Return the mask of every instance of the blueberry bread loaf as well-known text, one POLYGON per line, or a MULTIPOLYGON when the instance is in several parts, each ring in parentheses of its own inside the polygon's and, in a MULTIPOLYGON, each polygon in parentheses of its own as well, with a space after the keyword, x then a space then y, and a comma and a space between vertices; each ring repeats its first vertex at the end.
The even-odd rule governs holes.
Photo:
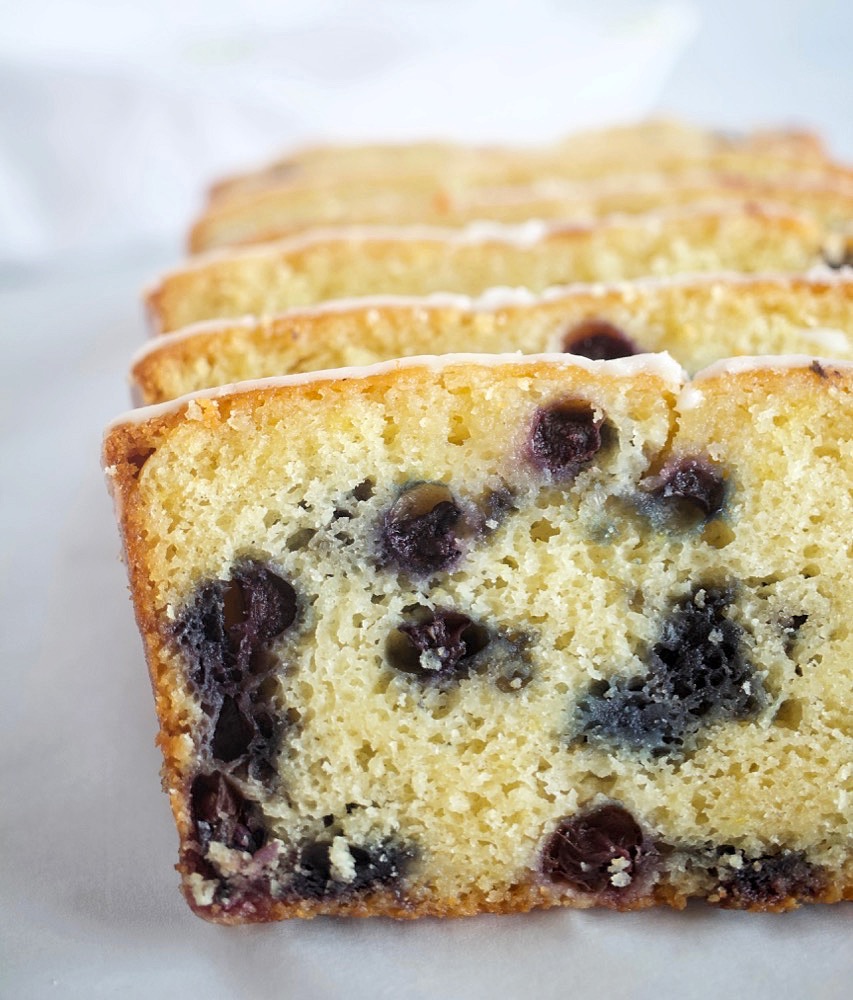
POLYGON ((548 355, 424 358, 217 389, 122 417, 106 434, 105 461, 122 528, 138 624, 143 636, 160 716, 164 776, 179 830, 184 893, 195 912, 223 924, 325 914, 416 916, 518 911, 556 905, 629 909, 699 897, 726 907, 768 911, 853 897, 853 766, 850 535, 853 488, 853 369, 807 359, 729 362, 687 384, 666 354, 598 362, 548 355))
POLYGON ((133 396, 144 404, 158 403, 192 391, 247 379, 371 363, 427 353, 443 354, 463 350, 489 353, 563 351, 597 359, 617 358, 645 352, 669 351, 690 374, 726 356, 809 353, 813 352, 853 361, 853 275, 827 271, 820 276, 706 275, 552 289, 538 297, 522 289, 496 289, 475 300, 440 294, 426 298, 369 298, 333 302, 291 311, 268 318, 208 321, 150 340, 132 363, 133 396))
POLYGON ((647 172, 676 174, 702 167, 731 172, 751 170, 757 175, 811 170, 816 174, 832 174, 832 167, 820 139, 812 133, 792 130, 757 131, 739 135, 709 131, 672 121, 649 121, 639 124, 578 133, 551 147, 518 149, 497 146, 477 147, 437 143, 418 143, 363 146, 322 146, 301 150, 262 169, 223 179, 210 192, 209 205, 215 207, 246 198, 273 187, 307 188, 324 184, 338 187, 367 178, 393 185, 410 178, 413 188, 419 180, 428 189, 438 175, 449 188, 459 189, 460 185, 526 183, 541 180, 544 175, 579 181, 594 180, 603 176, 647 172))
POLYGON ((591 225, 553 226, 533 222, 517 227, 478 225, 459 231, 424 228, 350 229, 318 230, 283 242, 226 254, 213 253, 166 275, 146 297, 153 327, 164 333, 204 319, 270 314, 324 300, 376 294, 423 295, 441 291, 477 295, 491 287, 524 285, 534 291, 574 281, 618 280, 691 271, 802 271, 820 261, 825 232, 815 221, 796 214, 748 206, 611 218, 591 225))

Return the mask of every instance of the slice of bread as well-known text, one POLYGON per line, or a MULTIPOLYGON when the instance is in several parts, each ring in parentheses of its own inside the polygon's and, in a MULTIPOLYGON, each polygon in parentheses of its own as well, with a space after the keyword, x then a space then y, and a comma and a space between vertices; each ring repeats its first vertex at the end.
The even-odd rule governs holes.
POLYGON ((371 179, 350 181, 338 187, 277 188, 206 211, 193 226, 190 238, 190 250, 203 251, 218 247, 262 242, 283 238, 320 225, 398 225, 419 224, 458 226, 485 219, 506 223, 522 222, 532 218, 565 222, 587 221, 616 213, 643 213, 666 207, 704 204, 735 204, 750 200, 782 206, 809 214, 828 228, 848 226, 853 218, 853 175, 845 183, 795 174, 769 178, 701 171, 678 175, 624 176, 586 183, 541 182, 531 186, 453 191, 436 185, 414 189, 371 179))
POLYGON ((650 121, 638 124, 577 133, 550 147, 469 146, 435 142, 357 146, 322 146, 300 150, 263 168, 221 180, 210 190, 210 205, 220 205, 272 187, 321 185, 328 182, 337 186, 370 176, 392 184, 405 178, 430 181, 440 176, 448 183, 523 183, 541 179, 543 172, 572 180, 591 180, 607 174, 670 170, 680 171, 700 163, 711 163, 721 169, 735 170, 739 162, 764 164, 766 171, 811 166, 821 169, 831 163, 821 141, 814 133, 793 130, 759 131, 742 134, 709 131, 673 121, 650 121))
POLYGON ((316 230, 290 240, 226 254, 212 253, 166 275, 146 296, 153 329, 163 333, 205 319, 269 314, 330 299, 377 294, 426 295, 440 290, 478 295, 491 287, 524 285, 534 291, 575 281, 617 280, 694 271, 803 271, 820 261, 826 233, 814 220, 792 213, 749 205, 613 217, 591 225, 564 226, 529 223, 519 226, 475 225, 459 231, 424 228, 350 229, 316 230))
POLYGON ((412 299, 381 297, 332 302, 286 312, 269 318, 205 321, 149 341, 133 361, 131 378, 134 396, 140 403, 153 404, 197 390, 247 379, 357 365, 428 353, 440 354, 463 350, 488 353, 566 351, 594 358, 611 358, 644 352, 669 351, 690 374, 728 356, 811 353, 853 360, 853 274, 826 272, 818 276, 706 275, 551 289, 540 297, 521 289, 494 289, 478 300, 444 294, 412 299))
POLYGON ((250 383, 135 412, 113 424, 105 441, 105 461, 121 524, 135 605, 160 713, 164 776, 179 830, 184 893, 196 913, 224 924, 320 914, 454 915, 558 905, 628 909, 698 897, 728 907, 778 911, 805 902, 853 899, 853 649, 850 544, 853 486, 853 367, 808 359, 747 360, 717 367, 687 384, 665 354, 604 362, 557 357, 454 356, 250 383))

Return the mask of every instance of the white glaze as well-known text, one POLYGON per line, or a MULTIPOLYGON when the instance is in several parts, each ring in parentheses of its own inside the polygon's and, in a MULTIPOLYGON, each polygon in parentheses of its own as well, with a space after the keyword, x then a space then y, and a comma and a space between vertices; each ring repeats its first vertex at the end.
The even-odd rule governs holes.
POLYGON ((670 218, 745 214, 743 205, 749 202, 749 214, 755 214, 757 210, 763 217, 802 220, 809 218, 789 208, 771 204, 755 206, 754 199, 743 198, 739 206, 729 201, 720 205, 696 204, 666 208, 643 214, 620 213, 592 219, 582 223, 532 220, 519 224, 507 224, 490 221, 475 221, 462 228, 445 228, 425 225, 405 226, 350 226, 313 228, 284 239, 249 246, 216 248, 194 256, 180 267, 166 271, 160 279, 146 286, 146 297, 157 290, 172 276, 204 269, 212 264, 228 260, 275 257, 298 251, 314 244, 325 242, 412 241, 434 241, 458 245, 492 242, 500 242, 527 248, 563 232, 622 227, 657 229, 670 218))
POLYGON ((711 198, 718 196, 723 199, 745 199, 759 197, 773 200, 780 197, 783 203, 787 192, 799 194, 833 191, 843 197, 853 197, 853 180, 844 176, 828 181, 825 176, 795 171, 775 177, 758 177, 736 173, 729 179, 721 179, 720 173, 712 169, 687 171, 674 177, 653 173, 622 175, 617 174, 584 182, 551 178, 525 185, 504 185, 475 190, 468 204, 520 204, 539 199, 588 201, 602 194, 621 193, 656 193, 674 189, 701 188, 716 192, 711 198))
MULTIPOLYGON (((687 273, 671 276, 648 276, 629 281, 578 283, 550 287, 537 294, 524 287, 501 286, 488 289, 477 297, 439 291, 425 296, 375 295, 329 300, 313 305, 295 307, 279 313, 203 320, 164 334, 160 334, 137 349, 131 360, 132 366, 159 350, 203 334, 219 334, 235 328, 265 327, 285 319, 373 309, 453 309, 463 312, 492 312, 512 308, 531 308, 580 295, 604 298, 614 294, 621 294, 629 301, 639 298, 648 291, 670 287, 695 287, 736 284, 742 286, 771 283, 781 288, 795 284, 853 284, 853 269, 836 270, 815 268, 806 276, 775 273, 751 274, 736 272, 687 273)), ((848 349, 849 342, 842 330, 811 330, 804 328, 802 332, 827 351, 848 349)))
POLYGON ((778 371, 786 371, 798 368, 810 368, 815 362, 829 369, 839 369, 853 372, 853 361, 842 361, 831 358, 800 354, 798 355, 764 356, 745 356, 723 359, 714 363, 694 375, 692 381, 697 382, 759 370, 778 371))
POLYGON ((381 362, 368 366, 357 366, 251 380, 200 390, 165 402, 127 411, 109 423, 106 433, 121 425, 137 425, 188 408, 195 400, 214 399, 268 389, 296 386, 314 382, 325 382, 379 376, 409 368, 424 368, 434 371, 460 364, 475 364, 483 366, 548 363, 561 367, 573 367, 592 372, 630 378, 642 373, 654 375, 671 384, 674 389, 680 389, 686 377, 682 368, 668 353, 646 354, 605 361, 596 361, 562 353, 527 355, 516 352, 504 354, 487 354, 467 353, 417 356, 381 362))

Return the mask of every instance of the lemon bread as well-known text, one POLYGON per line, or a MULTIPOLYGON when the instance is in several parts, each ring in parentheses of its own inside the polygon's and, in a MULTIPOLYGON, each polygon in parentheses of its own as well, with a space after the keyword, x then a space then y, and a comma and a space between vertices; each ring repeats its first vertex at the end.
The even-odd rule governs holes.
POLYGON ((352 146, 326 145, 300 150, 259 170, 254 170, 221 180, 210 189, 210 207, 241 199, 271 187, 301 187, 326 184, 338 186, 363 178, 373 178, 392 185, 406 178, 430 184, 439 176, 451 187, 467 184, 527 183, 540 179, 544 173, 570 180, 593 180, 605 175, 654 171, 678 173, 702 165, 731 171, 748 166, 771 173, 806 168, 823 171, 831 165, 821 140, 811 132, 792 130, 766 130, 739 134, 707 130, 677 122, 659 120, 574 134, 549 147, 469 146, 437 142, 352 146))
POLYGON ((503 912, 558 905, 629 909, 699 897, 723 906, 765 911, 853 897, 852 578, 848 569, 853 487, 853 370, 811 358, 732 361, 686 382, 666 354, 597 362, 551 355, 424 358, 213 390, 123 417, 106 434, 105 464, 121 523, 137 619, 144 639, 161 725, 164 778, 179 829, 184 893, 196 913, 223 924, 325 914, 414 916, 503 912))
POLYGON ((533 222, 518 226, 475 225, 459 231, 426 228, 365 228, 317 230, 286 241, 228 253, 211 253, 165 275, 146 296, 152 326, 160 333, 206 319, 269 314, 330 299, 375 294, 425 295, 439 290, 477 295, 491 287, 524 285, 534 291, 569 282, 629 279, 645 275, 665 275, 688 271, 802 271, 819 262, 826 234, 820 225, 806 217, 751 205, 611 218, 591 225, 561 226, 533 222))
POLYGON ((538 297, 522 289, 494 289, 478 299, 443 294, 413 299, 382 297, 333 302, 290 311, 273 317, 203 322, 151 340, 135 357, 131 371, 134 398, 144 404, 156 403, 200 389, 253 378, 372 363, 398 357, 465 350, 491 353, 563 351, 598 359, 667 350, 691 373, 728 356, 815 352, 853 361, 853 275, 826 271, 817 276, 785 276, 718 274, 555 288, 538 297))
POLYGON ((373 181, 349 181, 340 188, 276 189, 205 212, 193 226, 190 241, 192 251, 279 239, 319 225, 399 225, 420 224, 458 226, 485 219, 513 224, 533 218, 566 222, 587 221, 616 213, 642 213, 665 207, 706 203, 735 204, 751 199, 808 213, 827 227, 844 227, 853 219, 853 177, 844 184, 789 175, 772 179, 702 173, 683 176, 630 176, 583 184, 540 183, 536 186, 453 193, 439 187, 411 190, 373 181))

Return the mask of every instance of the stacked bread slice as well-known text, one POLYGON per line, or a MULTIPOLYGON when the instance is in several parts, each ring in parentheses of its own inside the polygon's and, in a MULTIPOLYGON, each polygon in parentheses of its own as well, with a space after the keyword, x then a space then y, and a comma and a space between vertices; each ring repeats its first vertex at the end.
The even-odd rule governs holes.
POLYGON ((576 136, 549 148, 521 150, 430 145, 314 149, 216 186, 190 240, 198 255, 157 282, 145 296, 154 336, 132 361, 133 392, 146 405, 112 424, 103 447, 160 718, 165 780, 180 834, 183 889, 195 912, 224 924, 320 914, 456 915, 557 905, 634 908, 701 897, 727 907, 768 910, 853 898, 853 643, 849 563, 853 497, 853 276, 845 266, 853 177, 807 133, 714 134, 666 122, 576 136))

